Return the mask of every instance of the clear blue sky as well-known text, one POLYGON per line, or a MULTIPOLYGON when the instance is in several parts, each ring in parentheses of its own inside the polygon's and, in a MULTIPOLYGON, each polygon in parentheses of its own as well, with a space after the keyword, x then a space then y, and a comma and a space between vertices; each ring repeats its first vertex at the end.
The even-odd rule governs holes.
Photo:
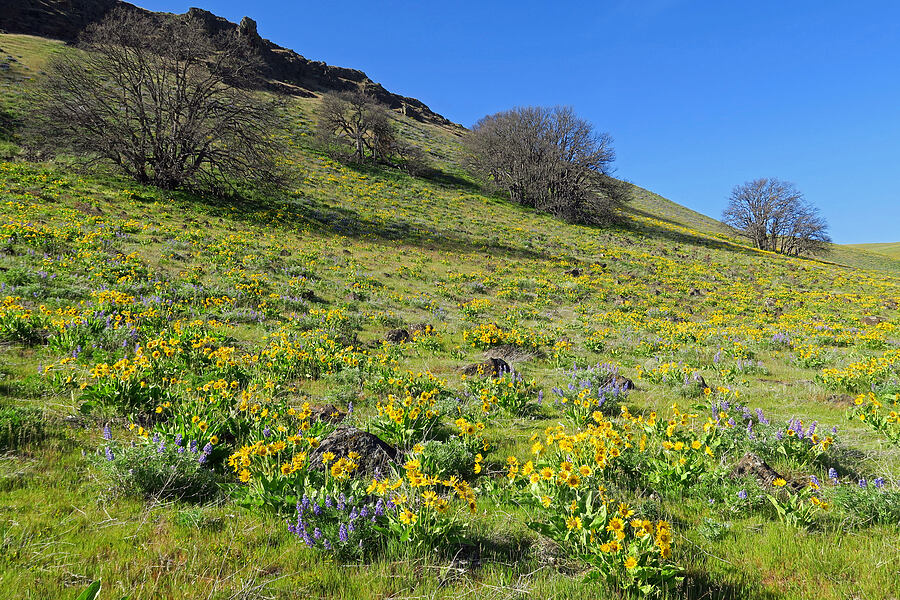
POLYGON ((484 115, 519 105, 569 105, 615 139, 617 175, 717 219, 733 185, 765 175, 793 181, 825 214, 837 243, 900 242, 900 2, 659 0, 424 2, 299 1, 135 0, 144 8, 181 13, 194 4, 237 22, 245 14, 257 20, 260 34, 311 59, 362 70, 391 91, 421 99, 437 112, 468 126, 484 115))

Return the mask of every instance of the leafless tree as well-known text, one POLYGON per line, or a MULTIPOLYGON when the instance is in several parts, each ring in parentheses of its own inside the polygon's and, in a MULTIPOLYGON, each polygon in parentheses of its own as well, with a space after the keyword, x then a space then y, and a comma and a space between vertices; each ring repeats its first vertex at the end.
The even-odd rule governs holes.
POLYGON ((361 90, 354 90, 325 95, 320 110, 317 132, 317 136, 320 142, 331 148, 347 148, 352 159, 358 162, 369 160, 376 162, 387 159, 393 151, 396 141, 387 109, 371 96, 361 90))
POLYGON ((622 202, 622 195, 615 179, 609 176, 608 169, 615 156, 609 134, 595 132, 591 124, 575 115, 570 107, 523 107, 485 117, 476 123, 466 141, 469 164, 477 172, 508 193, 513 201, 576 222, 604 222, 622 202))
POLYGON ((278 160, 282 153, 277 106, 246 89, 256 77, 257 62, 246 43, 234 32, 212 40, 205 31, 176 16, 159 17, 134 11, 116 10, 100 23, 87 29, 79 44, 83 52, 68 52, 51 61, 41 92, 41 124, 47 141, 110 161, 136 180, 166 188, 192 186, 218 189, 242 178, 264 183, 277 183, 281 177, 278 160))
POLYGON ((723 222, 733 227, 760 249, 794 255, 823 253, 831 240, 827 233, 828 225, 815 206, 808 202, 800 191, 791 183, 772 178, 760 178, 735 187, 732 192, 728 204, 723 212, 723 222))

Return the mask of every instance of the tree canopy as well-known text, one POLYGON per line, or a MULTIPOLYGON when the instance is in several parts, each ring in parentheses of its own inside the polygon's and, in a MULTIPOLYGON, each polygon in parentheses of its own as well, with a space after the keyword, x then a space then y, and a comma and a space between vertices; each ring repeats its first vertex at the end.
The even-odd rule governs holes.
POLYGON ((576 222, 595 223, 609 220, 615 208, 621 204, 621 195, 617 181, 609 175, 609 168, 615 157, 611 136, 596 132, 590 123, 580 118, 568 107, 523 107, 487 116, 476 123, 466 141, 469 163, 475 171, 509 194, 513 201, 576 222))
POLYGON ((42 138, 56 147, 75 150, 110 161, 138 181, 169 189, 186 185, 215 188, 242 178, 268 184, 279 180, 278 158, 282 153, 278 138, 279 126, 275 104, 245 89, 256 76, 256 62, 249 46, 234 31, 214 39, 194 25, 178 17, 162 18, 133 11, 115 10, 101 22, 87 29, 79 44, 85 52, 66 53, 50 61, 41 93, 42 138))
POLYGON ((829 242, 828 225, 815 206, 811 204, 793 184, 773 178, 760 178, 735 187, 723 212, 723 222, 733 227, 760 249, 793 255, 816 254, 825 251, 829 242))

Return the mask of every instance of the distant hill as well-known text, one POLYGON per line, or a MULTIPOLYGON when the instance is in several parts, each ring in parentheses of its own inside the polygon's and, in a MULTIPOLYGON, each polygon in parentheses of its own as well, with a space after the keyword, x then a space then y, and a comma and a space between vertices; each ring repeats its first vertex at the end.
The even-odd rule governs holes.
POLYGON ((154 13, 120 0, 1 0, 0 5, 0 32, 31 35, 73 42, 87 26, 101 20, 111 11, 118 8, 152 14, 159 19, 186 19, 212 36, 227 31, 236 31, 258 50, 264 64, 264 74, 270 86, 293 95, 311 97, 321 93, 362 88, 395 111, 419 121, 450 127, 456 127, 449 120, 433 111, 421 101, 389 92, 359 70, 329 65, 323 62, 309 60, 292 50, 277 45, 259 36, 255 20, 245 16, 238 25, 203 9, 191 8, 186 14, 154 13))
POLYGON ((895 242, 893 243, 875 243, 853 244, 847 245, 847 247, 887 256, 896 259, 900 260, 900 242, 895 242))
MULTIPOLYGON (((425 151, 429 161, 444 175, 443 182, 452 185, 466 182, 468 178, 462 164, 460 137, 466 130, 442 117, 417 100, 392 94, 370 80, 363 72, 309 61, 296 53, 258 37, 254 21, 248 18, 236 25, 205 10, 193 8, 183 15, 152 13, 161 18, 180 18, 193 20, 211 34, 234 28, 242 35, 252 36, 267 62, 270 85, 291 94, 295 100, 294 107, 308 124, 312 121, 322 92, 364 86, 395 110, 396 126, 401 137, 425 151)), ((24 0, 0 12, 0 28, 28 34, 0 35, 0 115, 26 112, 26 82, 38 79, 48 57, 64 49, 87 25, 100 19, 113 7, 122 6, 135 10, 144 10, 118 0, 24 0)), ((632 183, 626 182, 629 199, 626 212, 635 228, 677 239, 740 245, 747 243, 720 221, 695 211, 632 183)), ((832 245, 829 253, 818 260, 823 262, 900 274, 900 243, 882 244, 832 245)), ((0 157, 8 154, 8 127, 0 119, 0 157)))

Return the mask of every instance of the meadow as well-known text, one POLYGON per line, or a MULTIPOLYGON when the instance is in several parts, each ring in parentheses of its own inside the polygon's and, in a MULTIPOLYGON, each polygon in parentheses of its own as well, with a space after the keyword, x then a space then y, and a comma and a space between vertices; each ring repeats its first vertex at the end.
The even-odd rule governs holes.
MULTIPOLYGON (((102 598, 611 598, 646 596, 689 598, 897 598, 900 594, 900 275, 896 261, 859 252, 869 269, 837 263, 855 250, 818 260, 789 258, 745 247, 725 229, 640 188, 622 225, 606 228, 570 225, 487 194, 458 167, 456 132, 398 119, 403 136, 422 146, 441 171, 429 179, 341 164, 307 146, 316 101, 297 100, 293 188, 281 197, 212 198, 136 185, 101 170, 25 161, 0 162, 0 584, 8 598, 73 598, 93 580, 103 580, 102 598), (398 453, 372 468, 374 454, 329 451, 329 436, 348 426, 373 433, 398 453), (770 469, 753 467, 748 452, 770 469)), ((0 47, 29 44, 19 36, 0 36, 0 47)))

